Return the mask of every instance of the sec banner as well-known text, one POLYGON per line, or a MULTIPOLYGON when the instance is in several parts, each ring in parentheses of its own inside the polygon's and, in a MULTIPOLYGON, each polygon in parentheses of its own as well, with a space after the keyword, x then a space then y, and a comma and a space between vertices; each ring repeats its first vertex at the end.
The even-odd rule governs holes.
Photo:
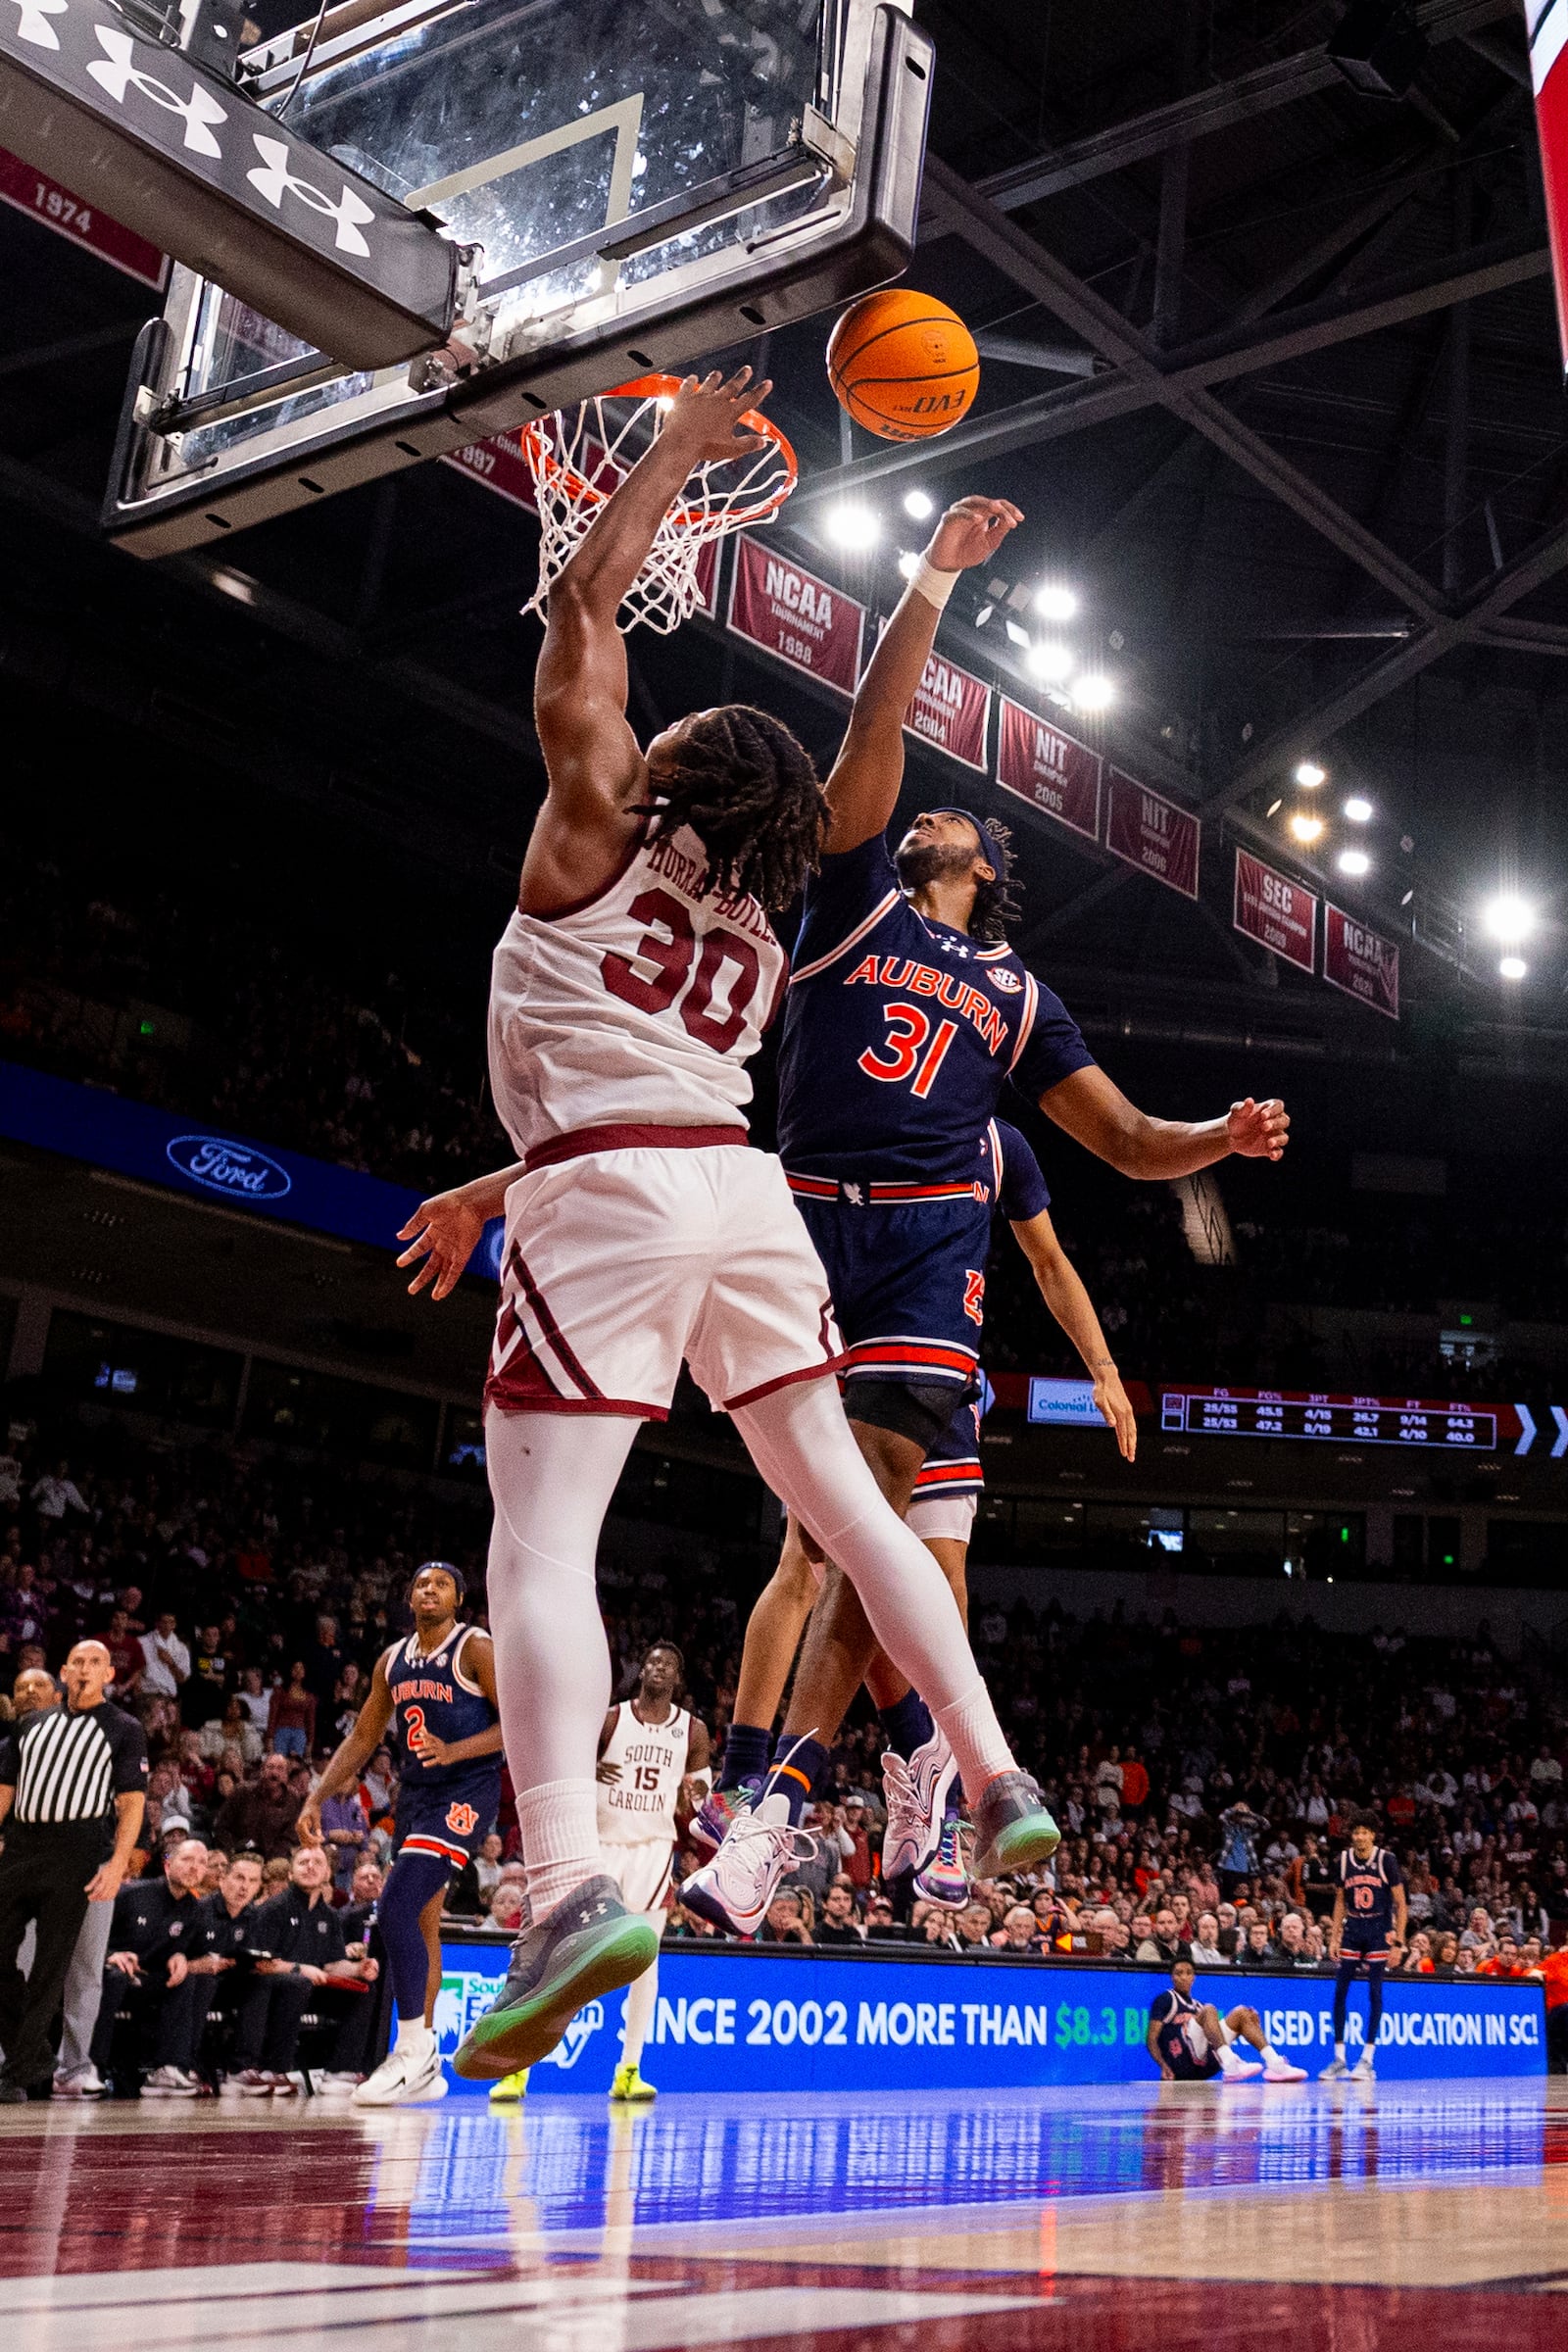
POLYGON ((1355 917, 1326 902, 1325 910, 1323 979, 1389 1018, 1399 1019, 1399 949, 1355 917))
POLYGON ((1317 896, 1240 848, 1236 852, 1233 927, 1259 942, 1276 955, 1310 973, 1315 967, 1317 896))
POLYGON ((1129 775, 1112 768, 1109 775, 1105 846, 1114 856, 1192 900, 1199 896, 1200 818, 1167 801, 1129 775))
POLYGON ((790 562, 763 541, 742 535, 738 541, 729 603, 728 627, 792 665, 814 676, 850 697, 858 679, 865 607, 790 562))
MULTIPOLYGON (((667 2091, 952 2090, 1154 2082, 1157 2072, 1145 2044, 1151 2004, 1170 1980, 1155 1970, 1015 1964, 997 1957, 913 1960, 758 1950, 716 1952, 689 1944, 663 1947, 660 1961, 660 1988, 643 2067, 667 2091)), ((1386 2080, 1541 2074, 1544 2068, 1544 2003, 1539 1986, 1464 1980, 1447 1983, 1395 1980, 1388 1984, 1377 2068, 1386 2080)), ((1198 1996, 1227 2009, 1242 2001, 1257 2009, 1273 2044, 1313 2073, 1333 2056, 1332 1979, 1217 1971, 1199 1978, 1198 1996)), ((534 2076, 530 2090, 605 2096, 619 2057, 625 1994, 589 2003, 534 2076)), ((443 1944, 443 1984, 434 2021, 445 2061, 491 1998, 509 1958, 506 1944, 443 1944)), ((1352 1995, 1349 2042, 1364 2038, 1365 1995, 1352 1995)), ((454 2092, 483 2092, 485 2086, 449 2078, 454 2092)))
POLYGON ((1090 841, 1099 839, 1102 759, 1034 712, 1004 696, 999 736, 998 780, 1002 787, 1090 841))

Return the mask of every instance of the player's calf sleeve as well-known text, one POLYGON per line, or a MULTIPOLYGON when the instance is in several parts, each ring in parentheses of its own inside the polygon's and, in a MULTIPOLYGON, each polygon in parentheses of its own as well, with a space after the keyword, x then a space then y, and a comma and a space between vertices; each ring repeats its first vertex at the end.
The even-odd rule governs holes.
POLYGON ((1368 2047, 1374 2046, 1377 2042, 1384 2010, 1384 1970, 1382 1964, 1368 1963, 1369 2021, 1368 2028, 1368 2047))
POLYGON ((1337 1971, 1333 1999, 1333 2038, 1337 2048, 1345 2043, 1348 1993, 1350 1984, 1356 1971, 1356 1962, 1341 1960, 1337 1971))
POLYGON ((447 1885, 451 1866, 442 1856, 405 1851, 397 1856, 377 1905, 376 1922, 386 1951, 398 2020, 423 2023, 430 1957, 418 1920, 426 1903, 447 1885))
MULTIPOLYGON (((949 1584, 935 1558, 887 1504, 853 1439, 836 1389, 825 1379, 786 1387, 732 1415, 763 1478, 851 1578, 879 1642, 902 1674, 919 1690, 950 1740, 967 1788, 976 1794, 995 1774, 1013 1768, 1013 1760, 982 1683, 949 1584)), ((838 1725, 814 1727, 831 1740, 838 1725)))

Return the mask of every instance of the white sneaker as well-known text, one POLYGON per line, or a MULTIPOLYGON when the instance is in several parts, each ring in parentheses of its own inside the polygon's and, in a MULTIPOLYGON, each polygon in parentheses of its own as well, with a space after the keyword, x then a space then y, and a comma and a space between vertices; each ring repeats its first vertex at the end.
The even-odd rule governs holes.
POLYGON ((1302 2082, 1307 2079, 1304 2069, 1281 2059, 1266 2064, 1263 2073, 1263 2082, 1273 2083, 1302 2082))
POLYGON ((225 2078, 222 2087, 223 2094, 250 2097, 270 2097, 276 2078, 270 2072, 259 2068, 248 2068, 225 2078))
POLYGON ((353 2091, 365 2079, 357 2073, 349 2071, 328 2071, 316 2074, 313 2079, 315 2088, 320 2095, 346 2094, 353 2091))
POLYGON ((947 1797, 957 1773, 956 1761, 941 1729, 934 1729, 931 1738, 906 1760, 888 1750, 881 1759, 888 1816, 883 1844, 883 1877, 886 1882, 909 1875, 929 1862, 940 1840, 947 1797))
POLYGON ((199 2096, 199 2082, 192 2077, 173 2066, 164 2066, 149 2073, 142 2085, 141 2096, 158 2098, 172 2097, 184 2098, 199 2096))
POLYGON ((1265 2072, 1261 2061, 1243 2060, 1233 2056, 1221 2062, 1221 2079, 1230 2082, 1240 2082, 1253 2080, 1265 2072))
POLYGON ((105 2096, 107 2087, 90 2061, 83 2067, 68 2073, 57 2073, 52 2083, 52 2096, 58 2098, 97 2098, 105 2096))
POLYGON ((1369 2046, 1363 2050, 1354 2067, 1349 2070, 1349 2079, 1354 2081, 1369 2082, 1377 2080, 1373 2050, 1369 2046))
POLYGON ((448 2085, 442 2068, 439 2044, 433 2034, 427 2039, 393 2049, 379 2067, 351 2092, 353 2103, 363 2107, 386 2107, 417 2101, 438 2099, 446 2095, 448 2085))
POLYGON ((781 1879, 800 1862, 815 1856, 817 1837, 791 1824, 787 1797, 775 1794, 763 1797, 753 1812, 736 1816, 712 1860, 683 1882, 679 1897, 684 1905, 743 1936, 753 1936, 760 1928, 781 1879))
POLYGON ((1320 2082, 1329 2082, 1347 2079, 1350 2071, 1343 2059, 1337 2056, 1321 2071, 1318 2078, 1320 2082))

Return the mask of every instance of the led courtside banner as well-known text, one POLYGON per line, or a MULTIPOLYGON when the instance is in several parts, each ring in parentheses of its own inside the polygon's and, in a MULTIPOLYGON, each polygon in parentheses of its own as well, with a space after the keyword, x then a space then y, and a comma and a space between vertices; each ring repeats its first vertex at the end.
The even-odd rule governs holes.
MULTIPOLYGON (((642 2068, 662 2091, 747 2092, 1004 2089, 1156 2080, 1145 2041, 1151 2004, 1169 1978, 1152 1969, 981 1959, 876 1957, 666 1944, 661 1954, 659 1996, 642 2068)), ((1544 2071, 1544 2000, 1539 1986, 1471 1979, 1443 1982, 1394 1979, 1388 1985, 1377 2068, 1386 2080, 1538 2075, 1544 2071)), ((1199 1977, 1198 1995, 1227 2009, 1243 2002, 1257 2009, 1275 2045, 1313 2074, 1332 2057, 1332 1976, 1218 1971, 1199 1977)), ((619 2055, 625 1993, 616 1992, 579 2012, 556 2052, 535 2071, 529 2091, 606 2095, 619 2055)), ((505 1973, 510 1946, 499 1941, 445 1941, 437 2030, 448 2060, 505 1973)), ((1352 1995, 1351 2055, 1360 2046, 1366 2011, 1364 1986, 1352 1995)), ((454 2091, 482 2093, 485 2086, 450 2080, 454 2091)))

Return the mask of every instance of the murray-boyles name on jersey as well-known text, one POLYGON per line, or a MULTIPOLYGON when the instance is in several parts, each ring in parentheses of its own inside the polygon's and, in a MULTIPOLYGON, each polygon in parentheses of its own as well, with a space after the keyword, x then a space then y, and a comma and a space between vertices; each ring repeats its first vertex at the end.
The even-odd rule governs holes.
POLYGON ((808 1176, 941 1186, 983 1180, 979 1148, 1006 1078, 1033 1100, 1093 1059, 1074 1021, 1054 994, 1039 984, 1005 943, 987 943, 920 915, 903 893, 884 837, 878 835, 852 851, 825 858, 809 885, 787 996, 780 1071, 779 1150, 788 1170, 808 1176))

